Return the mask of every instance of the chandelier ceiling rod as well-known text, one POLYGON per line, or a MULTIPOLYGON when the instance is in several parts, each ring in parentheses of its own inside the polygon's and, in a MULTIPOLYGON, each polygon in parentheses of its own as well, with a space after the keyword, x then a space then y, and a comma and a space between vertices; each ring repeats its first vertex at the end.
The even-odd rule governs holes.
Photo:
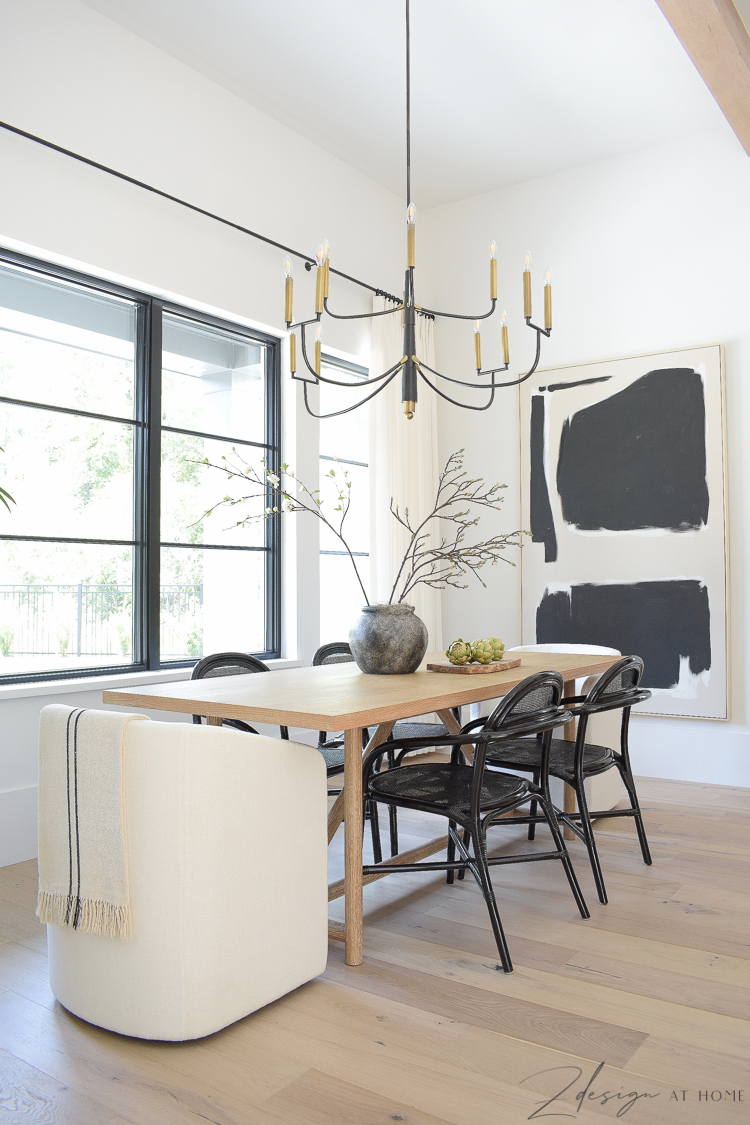
POLYGON ((411 201, 411 154, 410 113, 410 0, 406 0, 405 16, 406 20, 406 188, 407 208, 411 201))

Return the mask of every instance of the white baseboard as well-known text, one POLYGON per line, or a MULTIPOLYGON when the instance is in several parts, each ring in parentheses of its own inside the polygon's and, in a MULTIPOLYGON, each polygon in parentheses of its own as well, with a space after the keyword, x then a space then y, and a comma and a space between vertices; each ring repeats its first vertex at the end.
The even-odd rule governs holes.
POLYGON ((0 868, 37 857, 37 785, 24 788, 0 792, 0 868))

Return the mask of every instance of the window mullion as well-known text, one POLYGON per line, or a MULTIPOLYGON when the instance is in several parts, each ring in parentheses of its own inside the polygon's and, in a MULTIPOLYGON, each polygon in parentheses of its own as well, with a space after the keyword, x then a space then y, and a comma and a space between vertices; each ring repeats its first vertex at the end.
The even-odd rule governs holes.
MULTIPOLYGON (((266 568, 265 577, 265 644, 268 652, 281 656, 281 552, 282 548, 281 525, 281 513, 265 521, 266 568)), ((269 447, 266 454, 269 469, 278 475, 281 464, 281 440, 280 347, 277 343, 266 348, 265 404, 266 408, 266 441, 269 447)))
POLYGON ((160 524, 161 502, 161 391, 162 369, 162 302, 153 298, 149 303, 149 322, 146 346, 146 407, 147 411, 146 444, 147 486, 146 491, 144 601, 144 656, 147 667, 153 669, 160 668, 160 524))

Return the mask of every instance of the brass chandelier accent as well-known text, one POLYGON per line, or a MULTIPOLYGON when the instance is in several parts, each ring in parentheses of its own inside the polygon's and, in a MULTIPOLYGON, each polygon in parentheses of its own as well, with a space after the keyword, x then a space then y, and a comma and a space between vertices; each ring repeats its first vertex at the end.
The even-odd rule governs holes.
MULTIPOLYGON (((328 306, 330 247, 326 239, 317 248, 315 316, 293 323, 293 280, 291 257, 284 259, 285 285, 285 322, 290 335, 290 369, 292 378, 303 383, 304 401, 308 414, 319 419, 332 417, 351 412, 379 394, 401 373, 402 401, 406 418, 412 419, 417 405, 419 381, 423 382, 442 398, 461 408, 482 411, 492 406, 497 390, 518 385, 531 377, 540 362, 541 336, 551 336, 552 321, 551 270, 547 269, 544 280, 544 329, 532 321, 531 254, 526 253, 523 274, 523 299, 525 324, 536 332, 536 354, 531 368, 523 376, 507 381, 496 381, 494 376, 509 369, 509 344, 506 312, 501 315, 502 366, 482 369, 480 322, 495 314, 497 304, 497 246, 494 240, 490 242, 490 310, 477 316, 437 311, 418 305, 415 300, 414 273, 416 262, 416 208, 411 199, 410 118, 410 0, 405 0, 406 30, 406 114, 407 262, 402 303, 381 312, 345 315, 332 312, 328 306), (386 371, 356 382, 344 382, 321 375, 322 313, 339 320, 366 319, 403 313, 403 354, 400 360, 386 371), (453 378, 430 367, 416 355, 416 317, 418 313, 432 317, 475 321, 474 354, 477 381, 453 378), (322 383, 359 390, 373 386, 374 390, 351 406, 328 414, 317 414, 311 409, 308 399, 308 388, 322 383), (487 401, 479 405, 456 400, 439 387, 433 379, 488 393, 487 401), (306 342, 306 328, 315 324, 313 363, 309 360, 306 342), (300 329, 301 353, 307 373, 297 374, 296 329, 300 329)), ((312 263, 305 262, 306 269, 312 269, 312 263)))

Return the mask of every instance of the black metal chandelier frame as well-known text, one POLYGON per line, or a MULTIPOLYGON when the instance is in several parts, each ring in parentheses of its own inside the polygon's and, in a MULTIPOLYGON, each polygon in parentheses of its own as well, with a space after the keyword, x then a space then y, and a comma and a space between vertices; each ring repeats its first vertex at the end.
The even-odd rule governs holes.
MULTIPOLYGON (((541 336, 551 336, 551 290, 548 281, 545 287, 545 328, 533 323, 530 313, 531 295, 529 259, 524 277, 524 319, 527 326, 536 332, 536 351, 532 367, 517 379, 496 382, 495 375, 510 369, 506 332, 503 324, 504 364, 482 370, 477 325, 493 315, 497 307, 496 284, 496 261, 491 262, 491 308, 480 316, 439 311, 416 305, 414 284, 415 252, 414 210, 411 198, 410 0, 405 0, 406 54, 406 163, 408 264, 405 274, 403 301, 393 308, 371 313, 335 314, 328 306, 329 257, 327 242, 318 248, 316 279, 316 311, 314 316, 296 323, 292 321, 291 266, 287 258, 287 329, 290 333, 290 365, 292 378, 302 383, 306 410, 313 417, 324 420, 354 411, 379 394, 402 372, 402 400, 407 418, 411 419, 418 399, 419 379, 443 399, 460 408, 478 411, 490 409, 497 390, 518 386, 530 378, 538 367, 541 353, 541 336), (320 325, 323 312, 337 320, 371 319, 403 313, 403 357, 386 371, 355 383, 337 380, 321 374, 320 328, 318 332, 313 365, 309 359, 305 331, 311 325, 320 325), (477 341, 475 348, 477 377, 490 376, 490 382, 473 382, 448 376, 430 367, 416 356, 416 317, 418 313, 429 317, 476 321, 477 341), (360 390, 376 384, 375 389, 349 407, 325 414, 315 413, 308 400, 308 387, 322 384, 360 390), (456 400, 435 384, 425 372, 439 380, 475 391, 489 392, 489 400, 479 405, 456 400), (300 329, 302 359, 309 375, 296 373, 296 329, 300 329)), ((314 266, 308 259, 304 266, 309 272, 314 266)))

